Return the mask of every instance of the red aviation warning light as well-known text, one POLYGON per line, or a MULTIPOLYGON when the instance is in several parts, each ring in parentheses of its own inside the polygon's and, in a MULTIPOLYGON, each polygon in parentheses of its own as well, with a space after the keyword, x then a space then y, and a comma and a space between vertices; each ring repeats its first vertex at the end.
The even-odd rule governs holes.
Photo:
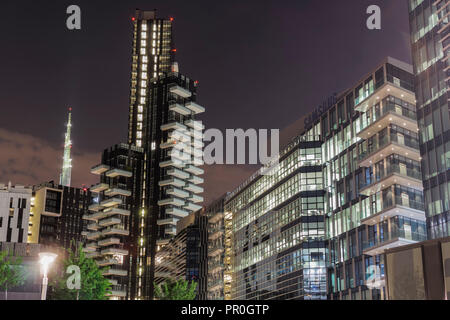
POLYGON ((172 23, 174 20, 174 19, 175 18, 171 17, 169 18, 172 23))

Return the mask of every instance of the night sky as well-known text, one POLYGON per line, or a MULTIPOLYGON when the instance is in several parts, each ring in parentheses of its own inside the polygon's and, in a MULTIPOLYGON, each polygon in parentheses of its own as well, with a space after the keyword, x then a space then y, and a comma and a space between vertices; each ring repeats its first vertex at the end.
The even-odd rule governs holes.
MULTIPOLYGON (((199 81, 198 102, 207 109, 201 117, 207 128, 247 128, 285 129, 282 142, 300 130, 295 121, 311 111, 329 95, 351 86, 387 55, 411 63, 407 6, 406 0, 337 0, 220 1, 216 0, 112 1, 95 0, 83 1, 15 1, 3 0, 0 5, 0 106, 0 182, 31 185, 58 178, 62 159, 64 132, 68 106, 73 107, 73 166, 72 181, 74 186, 91 185, 99 179, 89 173, 89 168, 100 162, 101 150, 113 144, 126 141, 130 84, 132 28, 131 19, 136 7, 145 10, 157 9, 160 17, 174 17, 175 42, 180 71, 191 78, 199 81), (72 4, 80 5, 82 12, 82 30, 70 32, 66 27, 66 8, 72 4), (366 28, 366 8, 374 3, 382 8, 382 31, 371 31, 366 28)), ((234 188, 253 172, 254 166, 211 166, 205 168, 205 203, 234 188)))

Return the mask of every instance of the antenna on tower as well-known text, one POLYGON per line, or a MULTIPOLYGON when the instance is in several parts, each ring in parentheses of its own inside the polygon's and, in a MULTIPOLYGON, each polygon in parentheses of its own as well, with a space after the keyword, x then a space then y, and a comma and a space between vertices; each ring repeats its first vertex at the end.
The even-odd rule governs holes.
POLYGON ((65 137, 64 151, 63 162, 62 168, 60 176, 60 185, 70 187, 71 183, 71 172, 72 168, 71 149, 72 148, 71 133, 72 122, 71 121, 72 113, 72 109, 70 106, 68 109, 68 119, 66 132, 65 137))

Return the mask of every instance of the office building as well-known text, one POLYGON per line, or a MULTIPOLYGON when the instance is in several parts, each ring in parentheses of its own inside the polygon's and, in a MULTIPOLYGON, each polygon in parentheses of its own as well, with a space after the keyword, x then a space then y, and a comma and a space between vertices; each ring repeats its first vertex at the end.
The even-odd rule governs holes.
POLYGON ((32 192, 31 188, 18 185, 14 186, 10 182, 8 185, 0 184, 0 242, 26 243, 28 234, 32 192))
POLYGON ((420 152, 421 156, 423 181, 428 233, 430 239, 450 236, 449 192, 450 174, 450 125, 448 95, 450 75, 450 62, 448 58, 450 39, 449 16, 449 0, 408 0, 412 54, 414 66, 415 82, 415 90, 417 102, 417 114, 420 132, 420 152))
POLYGON ((426 240, 426 229, 417 122, 412 66, 392 58, 388 57, 353 86, 331 99, 306 118, 303 132, 281 152, 279 169, 272 175, 262 175, 258 172, 225 199, 225 214, 230 213, 233 222, 224 231, 232 236, 231 245, 225 245, 226 265, 231 266, 231 271, 225 271, 225 299, 338 299, 367 300, 386 299, 383 250, 426 240))
POLYGON ((155 281, 158 286, 168 279, 176 280, 181 279, 188 281, 197 283, 197 299, 201 300, 205 296, 206 272, 206 251, 203 249, 207 246, 206 237, 207 231, 205 227, 207 219, 201 210, 190 215, 180 220, 177 224, 177 234, 171 241, 156 253, 155 281))
POLYGON ((324 197, 322 165, 322 155, 319 126, 315 126, 307 135, 295 138, 280 154, 279 167, 270 175, 264 175, 259 171, 232 193, 228 194, 225 200, 225 285, 225 299, 242 300, 289 300, 293 299, 316 300, 326 299, 326 258, 324 197))
POLYGON ((84 242, 87 229, 87 221, 82 218, 88 212, 88 208, 91 203, 92 199, 90 191, 86 188, 78 188, 56 184, 52 181, 33 187, 33 196, 31 199, 30 223, 28 239, 28 243, 37 243, 49 246, 57 246, 67 249, 72 247, 71 243, 74 241, 76 246, 84 242))
POLYGON ((450 237, 446 237, 427 241, 398 248, 390 249, 385 252, 386 270, 386 286, 387 298, 390 300, 450 300, 450 237))

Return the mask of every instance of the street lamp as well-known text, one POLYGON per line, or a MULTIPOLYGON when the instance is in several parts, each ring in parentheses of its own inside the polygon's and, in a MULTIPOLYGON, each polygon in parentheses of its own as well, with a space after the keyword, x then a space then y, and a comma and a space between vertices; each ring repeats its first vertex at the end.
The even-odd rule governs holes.
POLYGON ((56 259, 57 255, 58 254, 47 252, 43 252, 39 253, 40 263, 42 267, 42 271, 44 276, 43 279, 42 287, 41 300, 46 300, 47 289, 48 283, 48 278, 47 276, 49 267, 52 262, 56 259))

